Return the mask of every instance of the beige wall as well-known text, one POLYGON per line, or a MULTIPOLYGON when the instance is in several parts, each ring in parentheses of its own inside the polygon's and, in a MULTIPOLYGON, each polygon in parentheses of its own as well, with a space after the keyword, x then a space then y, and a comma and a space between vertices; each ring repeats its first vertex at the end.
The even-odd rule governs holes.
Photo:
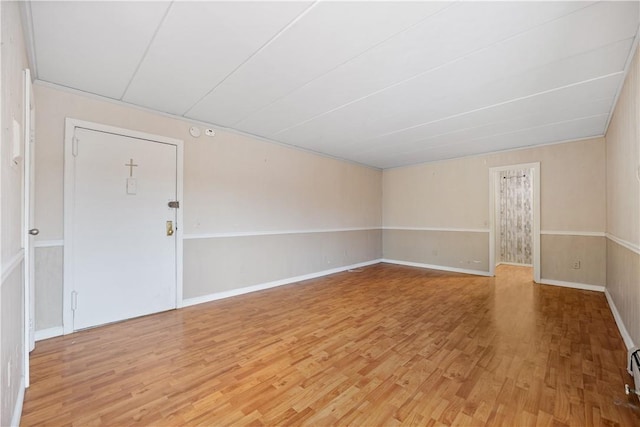
POLYGON ((20 390, 21 379, 23 375, 24 348, 23 341, 24 333, 23 272, 21 235, 22 231, 22 162, 15 166, 11 160, 12 119, 17 120, 22 127, 23 119, 23 69, 27 67, 26 53, 20 20, 19 3, 2 1, 0 5, 1 25, 1 124, 0 201, 0 229, 1 239, 0 256, 2 267, 2 280, 0 294, 0 425, 5 426, 11 424, 20 390))
POLYGON ((381 231, 378 229, 344 232, 282 234, 269 236, 224 237, 209 239, 190 239, 185 241, 185 284, 184 297, 188 299, 210 294, 212 290, 220 292, 296 277, 308 275, 317 272, 379 259, 382 251, 381 231), (311 246, 316 249, 318 256, 309 257, 308 253, 311 246), (203 255, 209 262, 199 262, 203 255))
MULTIPOLYGON (((630 346, 636 346, 640 345, 640 255, 636 252, 630 250, 607 238, 607 290, 619 314, 632 342, 626 342, 630 346)), ((640 384, 636 384, 637 388, 640 384)))
MULTIPOLYGON (((586 140, 439 162, 385 170, 383 174, 383 224, 385 228, 445 228, 467 234, 469 229, 487 233, 488 243, 489 213, 489 168, 535 162, 540 162, 541 174, 541 229, 546 232, 589 232, 604 233, 606 221, 605 206, 605 146, 603 138, 586 140)), ((553 235, 558 245, 541 245, 542 279, 563 280, 573 278, 585 284, 604 285, 603 273, 599 270, 604 264, 603 242, 596 239, 580 239, 580 246, 573 246, 574 235, 553 235), (571 267, 575 260, 581 260, 581 271, 577 274, 571 267), (551 260, 565 260, 561 263, 551 260)), ((463 241, 459 244, 453 242, 443 243, 446 247, 457 247, 457 257, 438 265, 451 266, 465 264, 472 255, 478 259, 488 259, 489 243, 472 254, 465 254, 470 250, 463 241)), ((407 258, 417 258, 417 253, 403 255, 407 258)), ((414 246, 416 251, 422 250, 423 246, 414 246)), ((488 261, 481 265, 488 270, 488 261)))
POLYGON ((587 140, 466 158, 385 170, 383 174, 383 226, 388 227, 439 227, 477 229, 489 228, 489 168, 524 163, 541 162, 541 229, 557 231, 592 231, 605 232, 605 147, 603 138, 587 140))
POLYGON ((607 193, 607 231, 609 239, 607 247, 607 289, 635 345, 640 345, 640 181, 640 55, 637 50, 627 76, 606 135, 607 193))
MULTIPOLYGON (((203 136, 197 139, 190 136, 188 122, 146 111, 41 85, 35 85, 37 148, 36 159, 36 222, 41 232, 37 239, 40 244, 53 244, 63 238, 63 167, 64 125, 66 117, 105 124, 185 140, 183 215, 185 224, 184 297, 190 298, 346 266, 381 258, 381 237, 379 232, 369 239, 361 239, 361 233, 352 233, 349 229, 379 229, 381 222, 381 171, 321 156, 218 129, 214 138, 203 136), (258 234, 254 236, 223 237, 230 233, 258 234), (247 241, 260 242, 260 246, 246 245, 247 241)), ((62 251, 43 246, 37 249, 37 275, 48 278, 38 284, 36 299, 38 327, 43 329, 60 326, 62 309, 60 295, 62 291, 62 251)))
POLYGON ((607 232, 634 245, 640 245, 640 97, 640 75, 639 55, 636 51, 606 135, 607 181, 607 232))
POLYGON ((214 233, 238 231, 270 231, 378 227, 381 221, 381 171, 317 155, 230 132, 217 129, 215 138, 203 136, 196 139, 189 136, 190 123, 122 105, 83 96, 36 84, 35 89, 37 110, 36 127, 38 139, 38 150, 36 154, 36 220, 41 230, 40 240, 55 240, 63 238, 63 176, 64 118, 69 117, 185 140, 184 207, 185 233, 214 233))
POLYGON ((440 266, 472 271, 487 272, 489 265, 488 250, 487 252, 489 234, 481 232, 460 232, 417 230, 387 230, 383 230, 383 258, 390 261, 399 261, 440 266))
POLYGON ((35 271, 35 292, 36 296, 35 305, 35 329, 38 331, 62 326, 63 320, 62 306, 63 262, 63 246, 53 246, 55 247, 35 248, 35 264, 37 267, 35 271))
POLYGON ((606 238, 599 236, 541 235, 541 277, 564 282, 604 286, 606 282, 606 238), (575 261, 580 261, 581 269, 575 269, 571 267, 575 261))

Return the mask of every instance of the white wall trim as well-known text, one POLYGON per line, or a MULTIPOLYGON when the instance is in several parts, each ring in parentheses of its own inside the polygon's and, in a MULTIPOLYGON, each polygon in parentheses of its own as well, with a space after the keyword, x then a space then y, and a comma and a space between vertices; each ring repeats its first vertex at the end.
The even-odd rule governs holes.
POLYGON ((620 238, 613 235, 609 233, 606 233, 606 237, 616 243, 640 255, 640 245, 638 245, 620 238))
POLYGON ((303 275, 250 286, 241 288, 234 289, 191 298, 185 299, 182 306, 186 307, 217 300, 268 289, 307 280, 329 275, 345 271, 352 269, 364 267, 380 263, 381 259, 376 259, 369 261, 350 265, 303 275))
POLYGON ((592 291, 601 292, 605 292, 605 286, 601 285, 595 285, 572 282, 541 278, 538 283, 540 284, 556 286, 571 288, 576 289, 592 291))
POLYGON ((485 271, 469 269, 464 269, 452 267, 412 262, 390 259, 383 258, 380 262, 387 263, 408 266, 429 269, 452 272, 475 275, 488 277, 492 276, 489 272, 485 271))
POLYGON ((2 265, 1 280, 1 284, 5 284, 4 283, 14 271, 15 269, 19 267, 24 259, 24 250, 20 249, 9 261, 2 265))
POLYGON ((380 230, 380 227, 364 227, 360 228, 348 228, 326 229, 291 230, 258 231, 236 231, 228 232, 206 233, 194 233, 184 234, 183 238, 188 240, 191 239, 204 239, 215 238, 238 237, 263 236, 279 235, 298 234, 323 233, 344 232, 359 231, 380 230))
POLYGON ((37 248, 57 247, 61 247, 64 246, 64 241, 65 240, 62 239, 58 240, 45 240, 35 241, 34 243, 34 247, 37 248))
POLYGON ((56 326, 58 327, 53 327, 45 329, 35 331, 35 341, 39 341, 63 335, 64 334, 64 330, 62 326, 56 326))
POLYGON ((605 237, 606 233, 604 232, 582 231, 570 231, 548 230, 541 230, 540 235, 555 235, 576 236, 599 237, 605 237))
POLYGON ((635 347, 633 340, 626 327, 618 310, 608 289, 606 288, 604 292, 611 311, 614 317, 617 326, 625 344, 628 350, 635 347))
POLYGON ((443 227, 401 227, 389 226, 385 226, 381 228, 384 230, 395 230, 418 231, 434 231, 457 232, 466 232, 487 233, 491 232, 489 228, 482 228, 478 229, 474 228, 465 228, 443 227))
POLYGON ((18 393, 11 420, 11 427, 19 427, 22 412, 25 393, 25 381, 24 377, 21 377, 19 387, 18 393))

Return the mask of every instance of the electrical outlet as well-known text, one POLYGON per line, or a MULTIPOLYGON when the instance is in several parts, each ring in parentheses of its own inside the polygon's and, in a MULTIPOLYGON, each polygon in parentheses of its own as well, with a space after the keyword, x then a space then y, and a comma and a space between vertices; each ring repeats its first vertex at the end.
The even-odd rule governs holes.
POLYGON ((573 269, 580 269, 581 267, 581 263, 578 259, 578 261, 575 261, 572 266, 573 269))

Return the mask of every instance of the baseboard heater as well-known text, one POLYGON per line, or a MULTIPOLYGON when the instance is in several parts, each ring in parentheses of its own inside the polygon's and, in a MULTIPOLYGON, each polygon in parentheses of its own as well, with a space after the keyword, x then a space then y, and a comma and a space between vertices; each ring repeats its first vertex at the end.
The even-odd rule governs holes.
POLYGON ((630 387, 629 385, 625 384, 625 391, 627 395, 634 393, 640 396, 640 348, 633 348, 629 350, 628 366, 627 370, 629 374, 633 377, 636 389, 630 387))

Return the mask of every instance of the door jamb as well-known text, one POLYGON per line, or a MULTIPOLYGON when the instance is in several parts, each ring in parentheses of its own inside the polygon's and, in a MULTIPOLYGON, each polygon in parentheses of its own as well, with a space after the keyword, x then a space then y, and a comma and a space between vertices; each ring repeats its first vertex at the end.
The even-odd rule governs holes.
POLYGON ((518 169, 531 169, 533 174, 533 227, 532 232, 533 268, 534 282, 540 283, 540 216, 540 162, 518 164, 489 168, 489 227, 490 231, 489 236, 489 272, 491 276, 495 276, 495 247, 496 225, 495 211, 496 183, 497 178, 502 171, 518 169))
POLYGON ((73 258, 73 210, 68 208, 73 205, 75 197, 75 190, 73 185, 75 174, 75 163, 73 159, 73 140, 76 127, 80 128, 162 143, 176 146, 176 189, 177 199, 182 203, 176 214, 176 225, 175 229, 176 245, 176 308, 181 308, 183 304, 183 213, 184 145, 183 140, 91 122, 79 120, 66 117, 65 122, 64 171, 64 245, 63 278, 63 331, 65 335, 73 332, 72 292, 75 287, 73 281, 71 262, 73 258))
POLYGON ((30 235, 29 229, 33 226, 32 222, 34 205, 31 203, 34 199, 34 173, 32 167, 34 163, 32 159, 34 153, 33 149, 34 137, 33 133, 34 125, 33 121, 34 117, 33 111, 35 104, 30 70, 27 68, 23 70, 24 97, 23 114, 23 184, 23 215, 22 224, 24 259, 23 271, 24 297, 24 375, 25 387, 30 387, 30 377, 29 356, 34 344, 35 313, 34 306, 34 278, 33 269, 35 253, 33 249, 34 237, 30 235))

